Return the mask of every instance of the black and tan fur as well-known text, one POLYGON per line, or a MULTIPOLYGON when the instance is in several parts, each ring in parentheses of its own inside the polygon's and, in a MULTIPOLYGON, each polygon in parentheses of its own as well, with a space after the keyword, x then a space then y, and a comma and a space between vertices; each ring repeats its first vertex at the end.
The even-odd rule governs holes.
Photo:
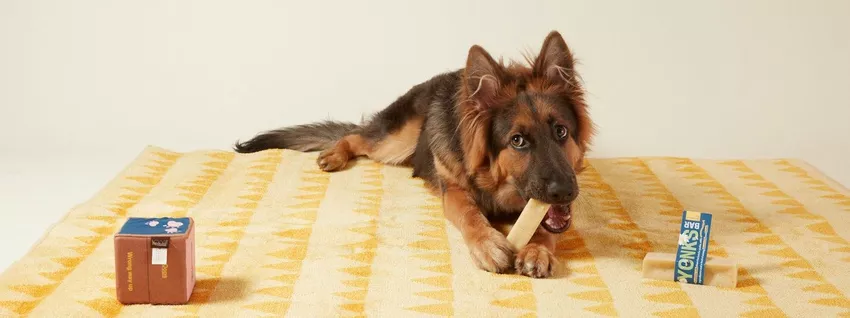
POLYGON ((511 269, 531 277, 549 277, 552 273, 556 235, 541 226, 526 247, 519 251, 512 250, 504 235, 492 226, 489 217, 501 215, 516 216, 530 198, 561 205, 571 205, 579 191, 576 177, 593 135, 593 125, 589 117, 572 55, 560 34, 554 31, 546 37, 538 57, 528 59, 528 66, 513 63, 506 65, 496 61, 480 46, 472 46, 468 53, 467 64, 463 69, 438 75, 416 86, 362 125, 327 122, 284 128, 263 133, 248 141, 236 144, 235 150, 244 153, 274 148, 292 149, 300 151, 321 151, 316 164, 325 171, 341 170, 355 157, 364 156, 383 163, 412 166, 413 176, 423 179, 443 197, 445 216, 462 234, 475 264, 482 269, 493 272, 505 272, 511 269))

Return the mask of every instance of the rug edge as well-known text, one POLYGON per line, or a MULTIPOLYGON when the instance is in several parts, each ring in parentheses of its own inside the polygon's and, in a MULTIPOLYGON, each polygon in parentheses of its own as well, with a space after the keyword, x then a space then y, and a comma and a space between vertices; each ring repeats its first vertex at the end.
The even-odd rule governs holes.
POLYGON ((845 185, 838 181, 834 178, 819 168, 812 164, 804 160, 796 159, 786 159, 803 168, 812 172, 816 173, 818 178, 825 182, 829 183, 832 187, 846 195, 850 196, 850 185, 845 185))

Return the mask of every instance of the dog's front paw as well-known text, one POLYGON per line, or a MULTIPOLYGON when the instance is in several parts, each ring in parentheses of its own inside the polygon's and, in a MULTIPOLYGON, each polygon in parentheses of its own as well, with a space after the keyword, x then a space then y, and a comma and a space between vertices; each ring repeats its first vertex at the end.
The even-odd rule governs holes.
POLYGON ((526 276, 537 278, 543 278, 550 277, 553 273, 553 269, 556 261, 557 261, 554 255, 548 248, 543 245, 535 243, 530 243, 520 250, 517 255, 515 262, 515 268, 516 272, 526 276))
POLYGON ((495 273, 506 273, 510 268, 514 253, 509 242, 503 234, 492 228, 489 229, 480 234, 473 237, 467 243, 474 263, 481 269, 495 273))

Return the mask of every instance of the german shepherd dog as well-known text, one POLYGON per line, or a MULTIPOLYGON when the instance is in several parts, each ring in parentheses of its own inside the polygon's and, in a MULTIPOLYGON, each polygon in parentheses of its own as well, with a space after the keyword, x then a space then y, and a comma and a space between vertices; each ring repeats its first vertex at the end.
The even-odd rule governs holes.
POLYGON ((554 30, 546 37, 538 56, 526 56, 528 66, 513 62, 507 65, 494 59, 479 45, 471 46, 464 68, 436 76, 413 87, 384 109, 360 125, 330 121, 312 123, 263 132, 245 142, 237 142, 234 148, 236 152, 247 153, 274 148, 306 152, 320 151, 316 164, 327 172, 342 170, 352 158, 363 156, 387 164, 412 166, 413 177, 421 178, 442 198, 445 217, 461 232, 475 265, 488 272, 505 273, 512 269, 523 275, 538 278, 550 277, 553 271, 556 236, 570 228, 572 206, 579 192, 576 176, 582 169, 582 163, 594 131, 583 96, 584 92, 574 66, 574 58, 562 36, 554 30), (503 234, 492 226, 493 218, 518 216, 530 197, 552 205, 528 245, 516 252, 503 234))

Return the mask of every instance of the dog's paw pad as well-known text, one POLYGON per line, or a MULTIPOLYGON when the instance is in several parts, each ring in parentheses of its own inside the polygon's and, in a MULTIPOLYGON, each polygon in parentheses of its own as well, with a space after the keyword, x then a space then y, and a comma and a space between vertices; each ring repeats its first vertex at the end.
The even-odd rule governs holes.
POLYGON ((504 236, 493 228, 486 233, 474 239, 468 243, 470 253, 476 265, 480 268, 489 272, 498 273, 505 273, 509 271, 511 267, 511 262, 514 253, 510 244, 504 236))
POLYGON ((337 171, 345 167, 348 162, 349 158, 346 154, 334 148, 323 151, 320 153, 316 161, 319 168, 324 171, 328 172, 337 171))
POLYGON ((557 261, 554 255, 549 249, 542 245, 533 243, 527 245, 517 253, 517 255, 514 266, 517 273, 534 278, 546 278, 551 276, 557 261))

